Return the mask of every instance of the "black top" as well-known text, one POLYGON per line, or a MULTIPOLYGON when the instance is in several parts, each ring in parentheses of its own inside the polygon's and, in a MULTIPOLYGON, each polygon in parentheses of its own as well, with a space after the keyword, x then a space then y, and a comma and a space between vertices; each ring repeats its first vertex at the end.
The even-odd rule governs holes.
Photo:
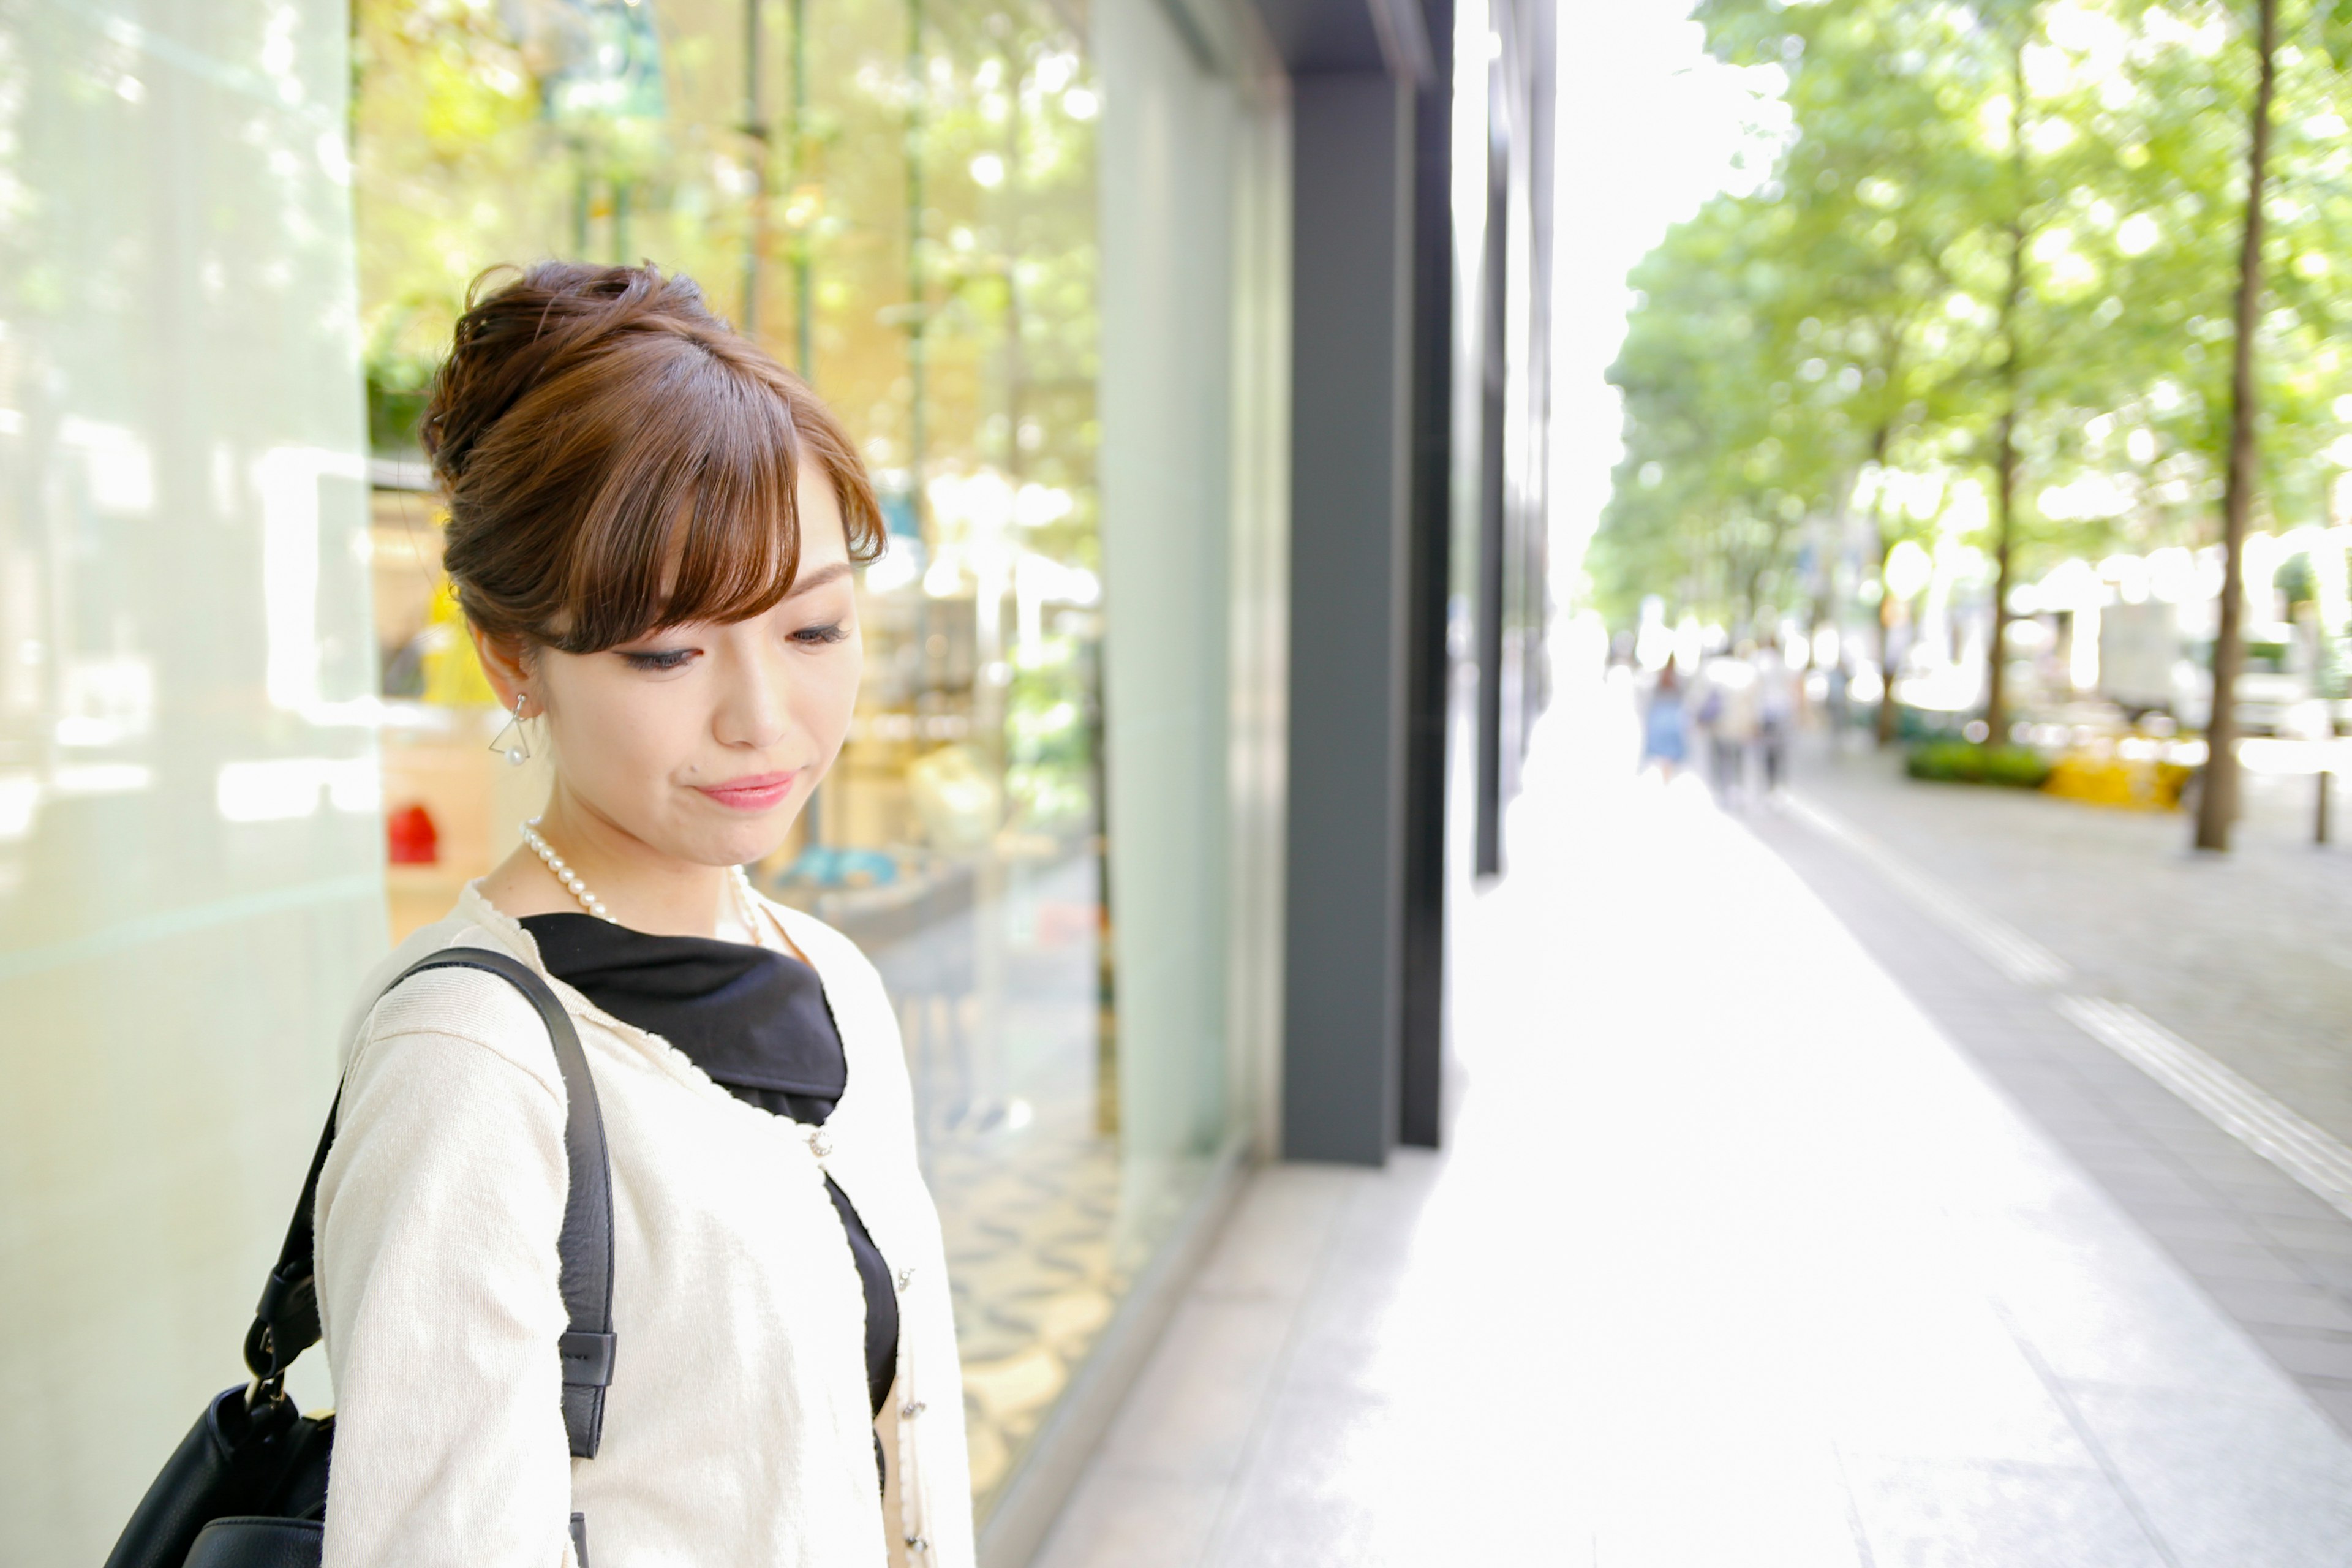
MULTIPOLYGON (((823 1124, 847 1086, 846 1055, 814 969, 787 954, 741 942, 642 933, 586 914, 555 913, 524 918, 549 971, 616 1018, 661 1037, 740 1100, 803 1124, 823 1124)), ((898 1312, 887 1266, 844 1191, 827 1176, 826 1187, 846 1233, 866 1301, 865 1352, 870 1398, 878 1415, 893 1381, 898 1331, 898 1312)))

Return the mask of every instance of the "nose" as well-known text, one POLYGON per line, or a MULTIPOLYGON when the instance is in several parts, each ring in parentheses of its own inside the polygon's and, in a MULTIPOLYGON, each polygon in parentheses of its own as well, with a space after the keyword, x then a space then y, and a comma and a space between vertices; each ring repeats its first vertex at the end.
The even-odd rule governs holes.
POLYGON ((775 747, 784 737, 789 727, 788 677, 781 659, 747 647, 726 660, 722 688, 714 718, 714 735, 719 742, 731 748, 763 751, 775 747))

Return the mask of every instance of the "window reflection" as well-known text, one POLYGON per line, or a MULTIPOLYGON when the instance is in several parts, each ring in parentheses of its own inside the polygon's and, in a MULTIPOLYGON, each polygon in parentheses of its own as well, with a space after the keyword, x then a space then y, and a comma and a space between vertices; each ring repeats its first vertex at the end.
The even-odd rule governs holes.
POLYGON ((439 916, 462 883, 505 853, 546 789, 538 764, 511 770, 486 748, 499 723, 439 570, 439 518, 414 445, 422 393, 471 279, 483 266, 552 254, 655 262, 695 276, 717 306, 813 379, 861 441, 885 505, 891 547, 861 584, 868 670, 848 745, 788 845, 754 872, 766 889, 847 931, 878 963, 900 1010, 925 1149, 959 1288, 976 1484, 985 1505, 1171 1221, 1184 1192, 1120 1173, 1103 847, 1100 566, 1096 477, 1096 96, 1081 36, 1054 5, 930 0, 516 0, 499 7, 358 0, 355 38, 360 254, 375 487, 372 532, 384 705, 383 788, 394 934, 439 916))

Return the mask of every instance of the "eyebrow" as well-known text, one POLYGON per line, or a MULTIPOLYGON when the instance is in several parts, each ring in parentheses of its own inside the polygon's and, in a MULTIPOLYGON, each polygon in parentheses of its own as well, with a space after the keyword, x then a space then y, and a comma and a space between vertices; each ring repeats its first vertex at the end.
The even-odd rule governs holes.
POLYGON ((847 575, 852 570, 851 563, 835 562, 795 580, 786 598, 795 598, 805 593, 825 586, 847 575))

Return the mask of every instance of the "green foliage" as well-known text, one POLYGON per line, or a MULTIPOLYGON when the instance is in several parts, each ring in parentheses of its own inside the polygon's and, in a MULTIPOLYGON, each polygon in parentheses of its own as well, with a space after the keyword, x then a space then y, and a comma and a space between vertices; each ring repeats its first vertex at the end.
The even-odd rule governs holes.
MULTIPOLYGON (((1721 195, 1673 231, 1633 275, 1639 300, 1612 379, 1625 397, 1625 457, 1592 549, 1591 572, 1602 613, 1622 623, 1646 593, 1728 624, 1809 605, 1860 618, 1885 550, 1906 535, 1952 531, 1964 520, 1950 502, 1970 480, 1987 486, 2000 420, 2013 407, 2021 478, 2013 541, 2024 576, 2066 556, 2210 542, 2229 438, 2231 358, 2254 62, 2250 5, 2211 0, 1703 0, 1695 12, 1719 58, 1781 72, 1793 130, 1770 180, 1751 194, 1721 195), (2011 247, 2022 248, 2022 289, 2009 297, 2011 247)), ((2261 528, 2325 521, 2352 412, 2352 302, 2342 284, 2352 266, 2351 0, 2284 0, 2266 279, 2257 327, 2261 528)))
POLYGON ((1965 715, 1940 710, 1927 710, 1899 702, 1895 708, 1895 739, 1906 743, 1925 741, 1958 741, 1967 722, 1965 715))
POLYGON ((1006 736, 1007 791, 1021 824, 1033 830, 1072 831, 1092 826, 1094 749, 1087 713, 1091 673, 1087 647, 1076 637, 1056 636, 1041 639, 1016 661, 1007 701, 1006 736))
POLYGON ((2278 566, 2273 577, 2273 586, 2285 601, 2291 617, 2294 605, 2315 601, 2318 595, 2317 573, 2308 552, 2298 552, 2278 566))
MULTIPOLYGON (((759 5, 766 45, 756 86, 748 79, 741 0, 544 5, 496 0, 352 0, 352 32, 358 263, 373 440, 387 452, 411 447, 419 399, 474 280, 487 268, 553 257, 659 265, 697 278, 714 307, 811 378, 848 425, 885 489, 983 470, 1066 494, 1069 507, 1030 534, 1032 546, 1080 564, 1095 563, 1097 96, 1081 12, 1040 0, 957 0, 915 8, 887 0, 759 5)), ((922 526, 949 535, 962 525, 915 498, 922 526)))
POLYGON ((2039 790, 2053 773, 2053 763, 2032 748, 2012 745, 1989 746, 1962 741, 1940 740, 1918 743, 1906 755, 1906 771, 1912 778, 1930 781, 1988 784, 2039 790))

